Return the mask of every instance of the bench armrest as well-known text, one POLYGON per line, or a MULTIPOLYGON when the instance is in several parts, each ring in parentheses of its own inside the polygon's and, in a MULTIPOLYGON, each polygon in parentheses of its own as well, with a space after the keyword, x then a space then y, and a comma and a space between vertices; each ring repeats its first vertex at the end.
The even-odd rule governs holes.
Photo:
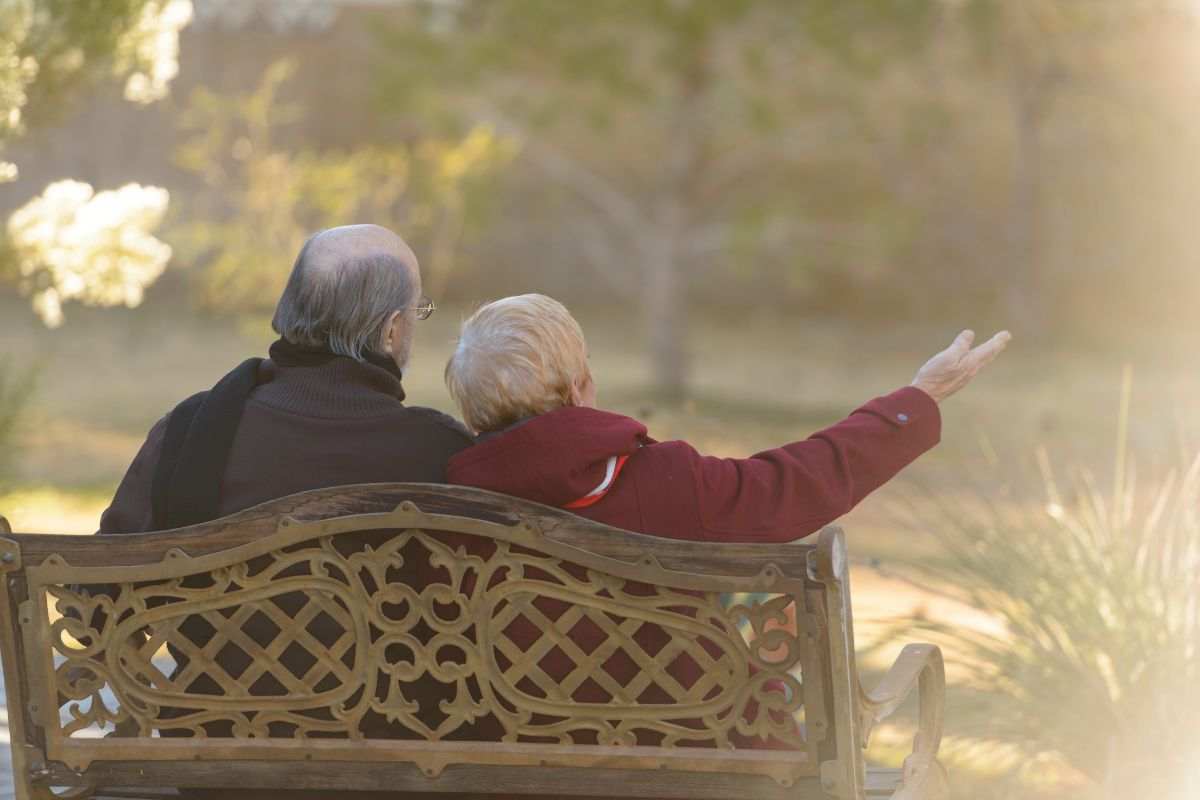
POLYGON ((903 703, 914 689, 919 689, 919 721, 911 755, 904 761, 904 783, 892 800, 913 797, 936 797, 944 792, 945 774, 936 758, 943 734, 945 699, 945 674, 942 653, 937 646, 930 644, 913 644, 905 647, 889 671, 872 691, 862 693, 860 708, 864 748, 871 731, 879 722, 893 714, 903 703))

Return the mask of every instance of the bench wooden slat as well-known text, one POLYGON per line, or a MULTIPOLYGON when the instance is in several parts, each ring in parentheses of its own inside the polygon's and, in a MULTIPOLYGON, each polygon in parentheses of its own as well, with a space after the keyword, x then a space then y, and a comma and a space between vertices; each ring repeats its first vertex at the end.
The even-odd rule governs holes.
MULTIPOLYGON (((96 762, 86 774, 101 785, 136 787, 191 786, 252 790, 285 787, 292 789, 487 794, 563 797, 668 798, 672 800, 793 800, 824 797, 818 778, 803 779, 789 789, 767 778, 741 775, 590 768, 532 767, 488 767, 476 765, 451 765, 434 781, 410 764, 368 764, 284 763, 268 761, 240 761, 217 764, 166 762, 96 762)), ((79 780, 67 769, 50 779, 79 780)))

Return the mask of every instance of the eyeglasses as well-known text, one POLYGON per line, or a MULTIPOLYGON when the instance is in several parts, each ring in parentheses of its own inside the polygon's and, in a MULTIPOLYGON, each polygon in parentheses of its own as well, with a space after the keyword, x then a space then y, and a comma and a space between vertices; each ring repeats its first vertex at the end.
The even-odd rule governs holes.
POLYGON ((433 314, 436 309, 436 305, 433 300, 423 295, 420 300, 418 305, 413 307, 416 311, 416 318, 419 320, 426 320, 433 314))

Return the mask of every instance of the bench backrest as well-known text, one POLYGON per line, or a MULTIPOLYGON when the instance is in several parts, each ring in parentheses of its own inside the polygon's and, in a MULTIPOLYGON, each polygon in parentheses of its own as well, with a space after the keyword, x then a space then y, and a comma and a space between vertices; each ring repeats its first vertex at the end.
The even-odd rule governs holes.
POLYGON ((9 534, 0 539, 0 632, 17 782, 48 785, 147 785, 498 791, 556 795, 604 793, 606 780, 617 780, 627 794, 667 797, 790 796, 789 787, 816 782, 849 797, 862 782, 853 698, 857 690, 841 534, 827 530, 818 545, 729 545, 666 540, 609 528, 554 509, 474 489, 415 484, 346 487, 298 494, 221 520, 176 531, 105 537, 9 534))

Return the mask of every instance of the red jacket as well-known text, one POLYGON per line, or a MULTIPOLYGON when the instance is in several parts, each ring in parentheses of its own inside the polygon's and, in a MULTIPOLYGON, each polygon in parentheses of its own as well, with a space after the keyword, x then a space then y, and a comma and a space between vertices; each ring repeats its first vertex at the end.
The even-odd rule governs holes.
MULTIPOLYGON (((938 442, 941 423, 937 404, 919 389, 906 388, 867 404, 839 423, 806 439, 741 460, 703 456, 685 442, 655 442, 641 423, 619 414, 571 406, 529 419, 499 433, 482 436, 475 445, 452 456, 447 471, 449 481, 501 492, 558 507, 568 507, 585 517, 625 529, 679 539, 740 542, 785 542, 806 536, 849 511, 865 497, 938 442)), ((537 665, 549 675, 567 674, 575 664, 556 646, 537 665)), ((674 661, 667 672, 681 685, 690 688, 701 675, 695 661, 674 661)), ((643 625, 633 637, 646 653, 659 652, 664 634, 657 626, 643 625)), ((612 696, 592 682, 584 682, 572 696, 578 702, 607 704, 612 696)), ((544 633, 530 624, 508 630, 513 642, 530 649, 544 633)), ((575 630, 569 635, 587 654, 602 644, 597 634, 575 630)), ((611 668, 610 676, 625 687, 636 676, 636 666, 631 662, 611 668)), ((787 745, 773 738, 766 741, 734 736, 737 747, 778 749, 787 745)), ((551 619, 557 619, 550 602, 543 598, 535 603, 551 619)), ((638 744, 654 744, 654 738, 638 733, 638 744)), ((745 710, 752 717, 757 706, 745 710)))
POLYGON ((920 389, 908 387, 867 403, 844 420, 805 439, 743 459, 705 457, 684 441, 655 442, 643 424, 625 416, 590 408, 566 407, 528 420, 499 433, 482 436, 476 445, 451 456, 447 471, 448 481, 500 492, 563 508, 604 487, 591 505, 573 510, 584 517, 629 530, 677 539, 734 542, 786 542, 807 536, 843 515, 939 441, 941 422, 938 405, 920 389), (607 468, 625 455, 623 465, 606 484, 607 468))

